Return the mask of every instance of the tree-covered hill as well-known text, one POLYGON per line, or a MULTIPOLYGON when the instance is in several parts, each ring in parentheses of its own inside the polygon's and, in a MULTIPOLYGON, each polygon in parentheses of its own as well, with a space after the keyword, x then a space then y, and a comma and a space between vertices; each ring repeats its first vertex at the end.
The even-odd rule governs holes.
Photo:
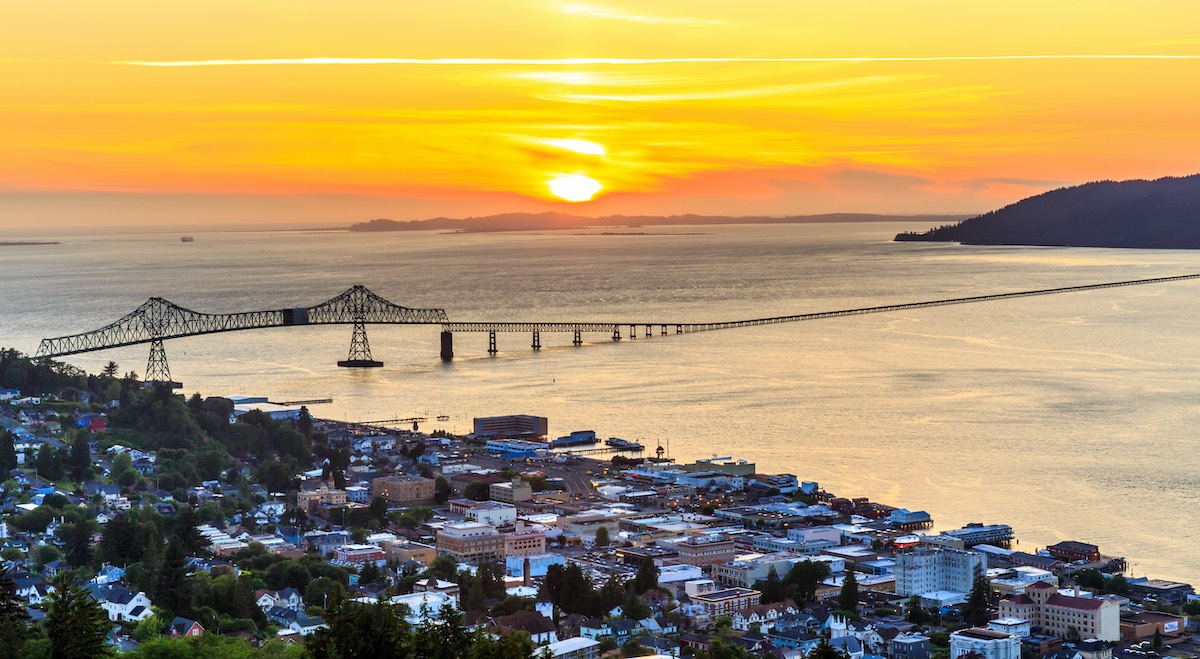
POLYGON ((978 245, 1022 245, 1189 249, 1200 249, 1200 174, 1179 178, 1164 178, 1156 180, 1102 181, 1047 192, 956 224, 942 226, 923 233, 902 233, 896 236, 897 241, 957 242, 978 245))

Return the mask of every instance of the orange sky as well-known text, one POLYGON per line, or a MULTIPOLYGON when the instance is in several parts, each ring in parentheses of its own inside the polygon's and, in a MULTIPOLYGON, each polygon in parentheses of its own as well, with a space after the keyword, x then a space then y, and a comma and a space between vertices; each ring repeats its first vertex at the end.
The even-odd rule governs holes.
POLYGON ((986 210, 1050 188, 1097 179, 1147 178, 1195 173, 1200 145, 1200 4, 1191 2, 972 2, 820 1, 554 2, 550 1, 442 2, 271 0, 224 2, 111 0, 12 4, 0 25, 0 227, 140 223, 346 223, 380 216, 401 219, 555 209, 593 215, 620 213, 796 214, 826 212, 968 212, 986 210), (590 177, 602 187, 592 201, 572 204, 554 195, 549 182, 560 176, 590 177))

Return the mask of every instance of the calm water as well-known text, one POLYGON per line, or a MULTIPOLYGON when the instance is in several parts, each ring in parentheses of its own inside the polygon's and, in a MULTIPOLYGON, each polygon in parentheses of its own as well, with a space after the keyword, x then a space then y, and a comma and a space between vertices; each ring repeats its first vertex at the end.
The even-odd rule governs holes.
MULTIPOLYGON (((486 355, 486 335, 458 335, 454 363, 440 362, 435 327, 369 327, 372 351, 387 367, 356 372, 334 366, 349 348, 349 327, 274 329, 168 341, 173 376, 190 392, 267 395, 275 399, 334 397, 335 404, 313 408, 318 415, 355 420, 450 415, 449 430, 468 431, 472 416, 523 412, 548 416, 552 434, 593 427, 599 434, 667 444, 677 459, 731 455, 758 462, 760 471, 787 471, 837 492, 930 511, 941 528, 972 521, 1010 523, 1027 551, 1064 539, 1084 540, 1129 557, 1133 573, 1200 582, 1200 529, 1189 521, 1200 500, 1200 460, 1195 449, 1200 402, 1200 283, 1184 282, 706 333, 570 347, 568 335, 544 335, 541 353, 529 351, 529 335, 500 335, 500 356, 486 355)), ((359 283, 406 307, 444 307, 454 321, 509 319, 700 321, 737 319, 1047 287, 1200 272, 1200 252, 961 246, 890 243, 902 224, 670 228, 651 236, 298 232, 198 234, 190 245, 169 234, 58 237, 63 245, 0 249, 0 343, 33 353, 40 338, 93 330, 122 316, 154 293, 198 311, 220 312, 313 305, 359 283)), ((68 360, 95 372, 109 359, 142 373, 147 353, 145 346, 76 356, 68 360)))

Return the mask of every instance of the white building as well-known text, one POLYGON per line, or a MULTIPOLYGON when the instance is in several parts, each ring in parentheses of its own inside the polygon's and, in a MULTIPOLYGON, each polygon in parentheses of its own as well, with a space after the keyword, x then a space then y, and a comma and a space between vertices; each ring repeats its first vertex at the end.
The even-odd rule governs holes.
POLYGON ((1021 646, 1019 637, 990 629, 971 628, 955 631, 950 636, 950 659, 956 659, 970 652, 976 653, 987 659, 1021 659, 1021 646))
POLYGON ((912 551, 899 553, 895 559, 896 593, 900 596, 922 595, 934 591, 945 591, 969 593, 976 578, 986 574, 986 557, 976 552, 952 549, 936 549, 918 548, 912 551))

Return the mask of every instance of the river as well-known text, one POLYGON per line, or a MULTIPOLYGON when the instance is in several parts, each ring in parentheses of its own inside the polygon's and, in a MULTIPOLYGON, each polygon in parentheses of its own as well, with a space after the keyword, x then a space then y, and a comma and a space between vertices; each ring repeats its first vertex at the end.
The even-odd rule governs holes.
MULTIPOLYGON (((369 338, 380 369, 340 370, 350 339, 349 326, 288 328, 210 335, 166 342, 173 377, 205 395, 260 394, 279 400, 333 397, 335 403, 313 407, 315 415, 352 420, 449 415, 446 429, 467 433, 474 416, 520 413, 548 416, 552 435, 585 428, 655 446, 660 442, 679 460, 725 455, 754 461, 763 472, 789 472, 837 493, 930 512, 941 529, 972 521, 1012 524, 1024 551, 1069 538, 1096 543, 1104 553, 1128 556, 1133 574, 1200 582, 1200 529, 1189 521, 1200 500, 1200 458, 1195 448, 1200 410, 1200 284, 1189 281, 635 340, 571 347, 569 335, 542 335, 543 350, 531 352, 528 334, 499 335, 500 355, 488 356, 486 335, 456 335, 454 362, 440 362, 436 327, 369 326, 369 338)), ((970 246, 890 242, 895 232, 929 227, 882 223, 637 228, 646 235, 598 235, 606 230, 538 233, 446 234, 431 232, 362 233, 305 231, 196 233, 191 244, 170 233, 77 234, 23 233, 62 244, 0 248, 0 343, 33 353, 40 338, 99 329, 156 294, 197 311, 224 312, 314 305, 360 283, 402 306, 445 308, 452 320, 576 320, 719 321, 1200 272, 1200 252, 970 246)), ((96 372, 111 358, 125 370, 145 371, 146 346, 72 356, 67 361, 96 372)))

